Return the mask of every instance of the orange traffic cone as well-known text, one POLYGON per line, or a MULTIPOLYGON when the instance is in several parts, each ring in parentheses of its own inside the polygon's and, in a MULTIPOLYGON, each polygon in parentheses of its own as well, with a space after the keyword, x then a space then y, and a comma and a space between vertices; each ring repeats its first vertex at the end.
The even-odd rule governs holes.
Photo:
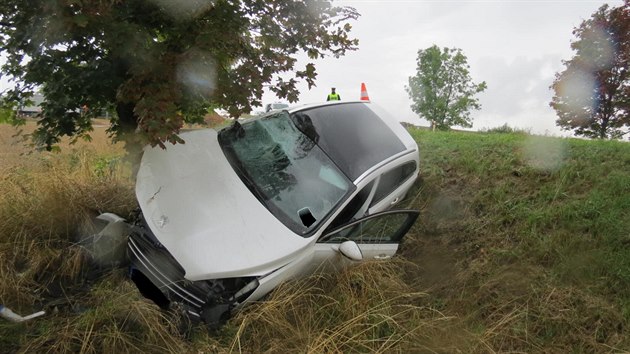
POLYGON ((365 83, 361 83, 361 93, 360 100, 370 101, 370 99, 368 95, 365 83))

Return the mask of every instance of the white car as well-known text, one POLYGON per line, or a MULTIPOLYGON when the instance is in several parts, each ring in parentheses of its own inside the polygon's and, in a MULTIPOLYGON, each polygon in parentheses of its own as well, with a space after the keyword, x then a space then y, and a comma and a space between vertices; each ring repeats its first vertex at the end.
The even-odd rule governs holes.
POLYGON ((289 108, 289 105, 285 103, 276 102, 276 103, 267 104, 265 107, 265 112, 268 112, 276 110, 280 110, 289 108))
POLYGON ((127 253, 131 260, 130 275, 142 294, 166 309, 175 303, 193 318, 201 319, 212 327, 221 323, 246 303, 259 299, 283 281, 310 274, 317 270, 337 269, 362 260, 391 258, 396 252, 399 242, 416 220, 419 212, 412 210, 389 210, 405 196, 418 174, 419 156, 417 144, 399 122, 383 113, 370 102, 358 101, 303 106, 286 111, 278 111, 216 131, 200 130, 182 133, 185 144, 170 146, 165 150, 158 148, 146 148, 137 177, 136 194, 141 210, 140 218, 131 228, 127 253))

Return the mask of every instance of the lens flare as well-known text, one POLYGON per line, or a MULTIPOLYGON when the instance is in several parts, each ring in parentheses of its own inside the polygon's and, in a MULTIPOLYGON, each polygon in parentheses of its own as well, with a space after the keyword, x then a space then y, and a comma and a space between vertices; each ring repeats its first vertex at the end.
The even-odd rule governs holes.
POLYGON ((594 75, 587 71, 581 70, 576 70, 559 83, 558 94, 566 99, 564 103, 567 105, 567 110, 571 112, 574 120, 581 121, 580 124, 587 124, 596 104, 594 91, 596 90, 596 81, 594 75))
POLYGON ((179 83, 183 85, 188 93, 206 98, 211 96, 216 88, 217 75, 215 62, 209 54, 196 50, 192 50, 185 54, 186 58, 177 66, 177 79, 179 83))
POLYGON ((150 0, 160 8, 160 9, 173 18, 177 20, 191 20, 199 16, 210 9, 214 6, 214 1, 204 0, 150 0))
POLYGON ((561 167, 566 157, 566 145, 565 141, 561 139, 538 136, 531 136, 524 142, 523 149, 523 157, 526 163, 531 167, 538 170, 549 172, 555 171, 561 167))

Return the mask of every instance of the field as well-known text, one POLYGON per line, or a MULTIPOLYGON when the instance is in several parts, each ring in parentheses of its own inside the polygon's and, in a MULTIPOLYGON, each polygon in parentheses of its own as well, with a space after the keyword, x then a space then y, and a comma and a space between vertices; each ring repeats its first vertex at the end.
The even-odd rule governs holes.
POLYGON ((549 352, 617 352, 630 351, 630 143, 550 138, 516 132, 506 133, 435 132, 409 128, 421 150, 421 171, 418 183, 407 197, 406 205, 421 210, 421 217, 405 239, 399 256, 389 262, 368 262, 339 274, 317 276, 277 288, 266 300, 247 308, 217 332, 209 333, 201 326, 190 326, 181 319, 162 311, 141 297, 122 269, 95 271, 76 242, 78 225, 104 210, 128 217, 136 206, 129 163, 123 157, 123 146, 108 144, 103 128, 95 128, 92 144, 63 145, 60 153, 33 152, 12 143, 13 128, 0 124, 0 221, 0 303, 23 315, 45 309, 46 316, 17 325, 0 319, 0 346, 2 352, 122 352, 186 352, 209 353, 240 352, 436 352, 440 353, 549 352))

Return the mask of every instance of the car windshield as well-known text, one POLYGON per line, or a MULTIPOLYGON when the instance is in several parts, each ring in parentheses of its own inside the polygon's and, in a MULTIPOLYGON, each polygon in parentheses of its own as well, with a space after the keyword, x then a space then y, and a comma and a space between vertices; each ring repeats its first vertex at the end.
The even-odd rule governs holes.
MULTIPOLYGON (((336 166, 316 143, 317 139, 306 135, 293 123, 286 110, 256 120, 241 124, 237 122, 220 132, 219 139, 223 151, 240 178, 265 206, 289 228, 300 235, 307 235, 319 225, 345 196, 354 189, 354 185, 336 166)), ((302 122, 299 127, 307 126, 302 122)))

